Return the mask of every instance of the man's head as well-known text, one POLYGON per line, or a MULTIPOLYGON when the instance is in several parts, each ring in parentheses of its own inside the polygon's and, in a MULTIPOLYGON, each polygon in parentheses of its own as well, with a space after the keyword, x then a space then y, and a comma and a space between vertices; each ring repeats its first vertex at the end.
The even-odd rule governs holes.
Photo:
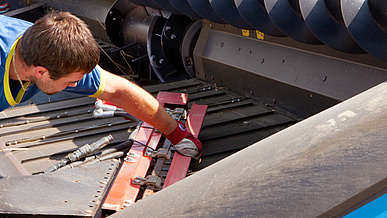
POLYGON ((75 72, 81 72, 88 73, 96 66, 99 61, 99 50, 98 46, 86 24, 81 20, 68 12, 51 12, 35 22, 22 36, 18 44, 17 50, 21 60, 29 67, 43 67, 47 69, 51 79, 58 80, 75 72))

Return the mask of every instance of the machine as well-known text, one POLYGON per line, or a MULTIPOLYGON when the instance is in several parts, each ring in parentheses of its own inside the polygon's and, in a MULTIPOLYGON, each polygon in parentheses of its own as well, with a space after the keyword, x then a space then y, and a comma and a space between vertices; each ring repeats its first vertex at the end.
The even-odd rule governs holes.
MULTIPOLYGON (((208 106, 199 137, 204 146, 201 166, 191 163, 187 178, 165 189, 152 190, 153 196, 124 201, 118 208, 103 204, 118 177, 120 169, 129 158, 125 154, 112 156, 97 164, 81 164, 73 170, 66 168, 43 175, 33 175, 63 160, 64 153, 78 149, 85 140, 98 139, 96 132, 112 134, 117 145, 130 136, 122 132, 135 132, 137 122, 112 120, 114 131, 95 121, 95 132, 81 136, 70 134, 66 124, 57 124, 69 133, 68 137, 49 141, 29 142, 25 145, 30 151, 14 150, 1 157, 4 164, 10 161, 21 177, 11 170, 3 169, 4 178, 0 179, 4 191, 16 186, 23 186, 24 192, 8 191, 0 208, 1 213, 9 215, 56 215, 96 217, 102 216, 123 217, 158 217, 163 216, 214 217, 237 216, 270 217, 383 217, 387 215, 387 151, 386 147, 387 113, 387 58, 386 3, 381 0, 167 0, 68 1, 64 2, 39 0, 37 4, 7 12, 5 15, 28 19, 34 14, 43 14, 49 7, 71 11, 87 21, 101 47, 101 66, 143 84, 146 89, 156 95, 160 91, 189 93, 191 103, 208 106), (37 186, 30 194, 40 193, 49 203, 39 202, 26 207, 36 197, 27 197, 20 208, 10 207, 22 199, 26 192, 25 184, 33 186, 39 182, 47 185, 48 192, 37 186), (86 188, 88 183, 74 179, 66 179, 69 175, 91 181, 95 186, 86 188), (69 149, 60 140, 80 141, 69 149), (48 151, 48 145, 60 148, 61 152, 48 151), (60 187, 57 195, 49 200, 55 187, 60 187), (66 192, 69 188, 83 191, 79 194, 66 192), (66 205, 79 205, 71 211, 66 205), (54 202, 61 202, 56 211, 54 202)), ((41 106, 43 112, 28 112, 15 109, 4 112, 2 123, 11 123, 51 111, 48 103, 46 108, 41 106)), ((6 149, 9 141, 25 130, 14 128, 0 133, 6 149)), ((73 101, 74 119, 78 119, 76 112, 92 102, 71 97, 69 101, 73 101)), ((91 112, 84 112, 82 119, 86 121, 91 112)), ((33 104, 40 105, 44 101, 36 100, 33 104)), ((142 192, 147 193, 148 188, 143 187, 142 192)))

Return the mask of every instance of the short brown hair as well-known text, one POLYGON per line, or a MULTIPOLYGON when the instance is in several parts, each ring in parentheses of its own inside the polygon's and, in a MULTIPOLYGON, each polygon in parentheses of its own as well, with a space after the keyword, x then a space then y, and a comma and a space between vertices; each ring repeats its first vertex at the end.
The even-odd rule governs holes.
POLYGON ((47 14, 35 22, 34 25, 27 29, 21 38, 18 47, 18 52, 25 63, 29 66, 42 66, 48 69, 50 74, 51 79, 56 80, 77 71, 81 71, 90 72, 99 62, 100 55, 98 46, 89 29, 85 22, 68 12, 51 11, 47 14))

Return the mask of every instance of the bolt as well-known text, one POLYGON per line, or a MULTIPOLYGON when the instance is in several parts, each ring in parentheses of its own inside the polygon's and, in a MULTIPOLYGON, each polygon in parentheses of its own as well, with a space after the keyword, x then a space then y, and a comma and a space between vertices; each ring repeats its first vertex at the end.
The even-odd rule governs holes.
POLYGON ((150 57, 151 61, 155 61, 156 60, 156 56, 154 55, 153 55, 150 57))
POLYGON ((132 162, 130 163, 135 162, 137 161, 133 158, 129 157, 125 157, 124 160, 127 162, 132 162))
POLYGON ((162 57, 159 61, 159 64, 161 64, 165 63, 165 61, 162 57))
POLYGON ((172 40, 176 39, 176 35, 172 34, 171 37, 172 40))
POLYGON ((170 26, 166 26, 165 29, 166 32, 171 30, 171 27, 170 26))

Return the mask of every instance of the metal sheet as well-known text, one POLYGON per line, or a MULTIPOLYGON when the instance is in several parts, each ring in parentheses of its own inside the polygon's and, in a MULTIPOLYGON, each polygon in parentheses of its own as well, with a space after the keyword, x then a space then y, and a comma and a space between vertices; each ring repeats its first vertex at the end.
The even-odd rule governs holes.
POLYGON ((270 105, 278 106, 291 113, 304 117, 318 112, 325 106, 326 108, 355 95, 387 79, 387 75, 384 69, 368 66, 345 60, 331 57, 286 46, 240 36, 222 31, 221 27, 205 24, 194 52, 194 62, 198 78, 215 82, 219 86, 223 86, 234 89, 249 96, 253 96, 270 105))
POLYGON ((26 215, 60 217, 64 216, 85 217, 94 217, 100 209, 100 204, 109 186, 117 166, 117 162, 105 161, 86 167, 82 167, 58 171, 54 173, 32 176, 20 176, 4 177, 0 179, 0 187, 1 191, 0 200, 0 212, 1 216, 8 214, 26 215))

